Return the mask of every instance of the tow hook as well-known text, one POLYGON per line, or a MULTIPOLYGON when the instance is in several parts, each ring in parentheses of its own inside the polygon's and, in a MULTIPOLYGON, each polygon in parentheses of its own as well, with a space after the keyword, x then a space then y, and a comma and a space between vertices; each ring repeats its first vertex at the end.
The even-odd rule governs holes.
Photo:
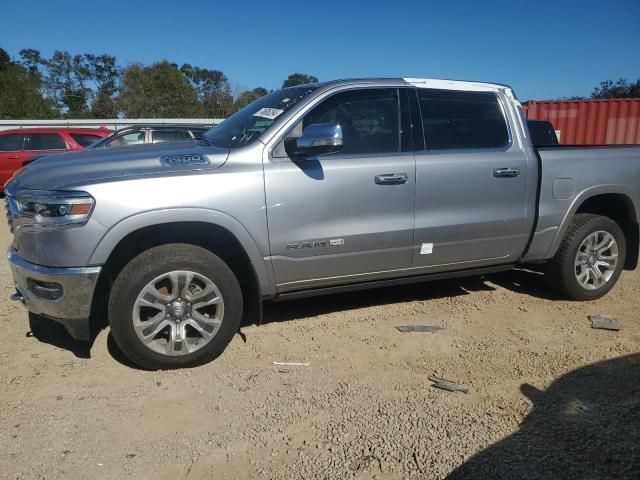
POLYGON ((10 300, 15 301, 19 301, 23 303, 25 302, 25 300, 22 294, 18 291, 14 292, 16 293, 11 294, 10 299, 10 300))

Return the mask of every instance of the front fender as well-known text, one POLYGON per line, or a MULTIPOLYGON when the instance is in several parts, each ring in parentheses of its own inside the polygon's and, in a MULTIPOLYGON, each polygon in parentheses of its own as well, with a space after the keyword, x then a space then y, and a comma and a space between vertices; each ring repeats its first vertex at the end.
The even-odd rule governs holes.
POLYGON ((254 268, 263 296, 275 294, 275 279, 269 262, 265 261, 263 256, 260 252, 255 241, 244 226, 237 220, 231 216, 222 212, 210 209, 198 208, 170 208, 145 212, 133 215, 122 220, 111 227, 99 241, 90 258, 90 265, 103 265, 117 245, 128 235, 142 228, 177 222, 198 222, 207 223, 224 228, 234 235, 245 250, 254 268))

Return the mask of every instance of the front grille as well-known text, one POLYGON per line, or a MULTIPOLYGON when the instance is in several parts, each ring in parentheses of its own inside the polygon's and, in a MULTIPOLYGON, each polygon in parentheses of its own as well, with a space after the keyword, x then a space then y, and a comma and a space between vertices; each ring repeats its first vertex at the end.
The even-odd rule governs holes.
POLYGON ((13 218, 8 197, 5 194, 5 204, 7 220, 11 233, 13 233, 13 218))

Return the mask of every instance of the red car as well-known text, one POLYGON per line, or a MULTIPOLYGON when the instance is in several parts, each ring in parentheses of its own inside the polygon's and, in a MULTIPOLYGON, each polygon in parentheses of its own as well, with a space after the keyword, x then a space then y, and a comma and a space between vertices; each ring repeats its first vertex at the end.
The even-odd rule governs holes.
POLYGON ((37 154, 44 152, 54 153, 58 152, 80 150, 110 134, 110 130, 106 128, 93 129, 89 128, 22 128, 0 131, 0 192, 4 192, 4 184, 14 173, 22 167, 25 160, 37 154))

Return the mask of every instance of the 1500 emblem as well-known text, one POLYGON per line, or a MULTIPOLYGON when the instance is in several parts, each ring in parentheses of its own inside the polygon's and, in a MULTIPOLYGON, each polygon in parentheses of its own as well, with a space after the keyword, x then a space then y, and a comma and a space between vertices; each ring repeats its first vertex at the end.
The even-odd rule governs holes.
POLYGON ((178 155, 172 155, 164 156, 160 157, 160 161, 162 165, 167 166, 176 166, 199 165, 206 165, 210 163, 208 158, 204 155, 200 154, 182 154, 178 155))

